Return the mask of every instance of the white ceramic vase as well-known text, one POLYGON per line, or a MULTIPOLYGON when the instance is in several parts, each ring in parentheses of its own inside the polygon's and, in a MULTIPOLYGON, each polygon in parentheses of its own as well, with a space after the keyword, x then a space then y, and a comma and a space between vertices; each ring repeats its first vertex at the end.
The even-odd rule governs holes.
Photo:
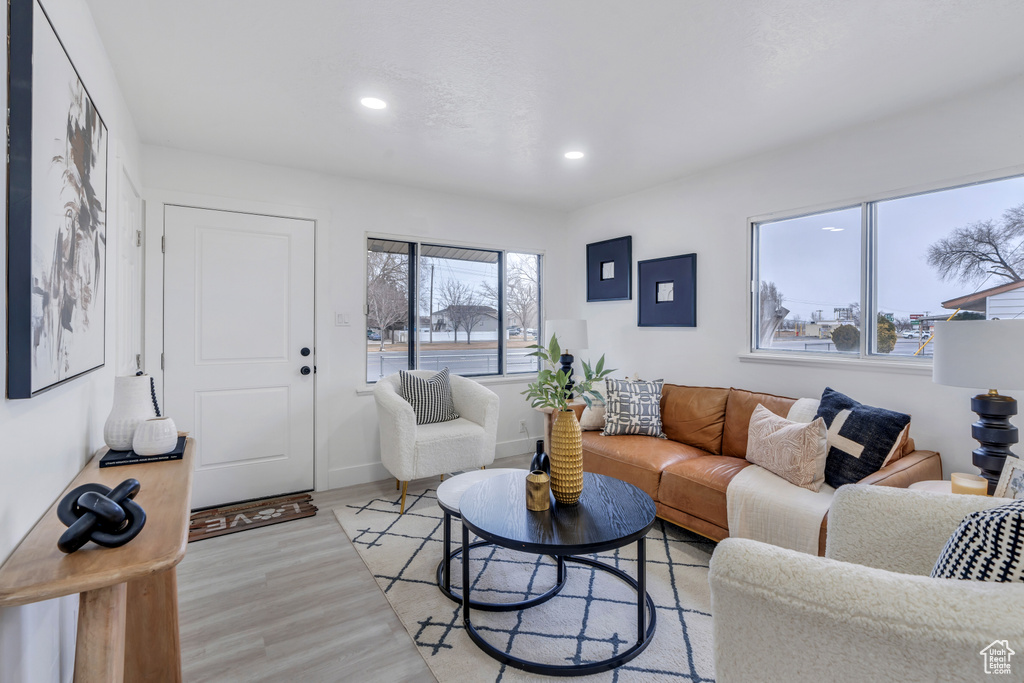
POLYGON ((157 416, 152 397, 151 379, 148 375, 116 377, 113 406, 104 427, 104 440, 110 449, 124 451, 132 449, 135 431, 140 423, 157 416))
POLYGON ((137 455, 161 455, 171 452, 175 448, 178 436, 176 427, 172 419, 167 417, 147 419, 138 425, 134 435, 132 449, 137 455))

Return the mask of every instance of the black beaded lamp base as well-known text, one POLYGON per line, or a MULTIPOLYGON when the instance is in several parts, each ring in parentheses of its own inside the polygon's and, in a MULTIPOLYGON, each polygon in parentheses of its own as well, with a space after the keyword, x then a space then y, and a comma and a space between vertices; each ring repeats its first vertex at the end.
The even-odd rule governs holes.
POLYGON ((1015 399, 992 392, 973 397, 971 401, 971 409, 977 413, 980 419, 972 425, 972 436, 982 445, 973 452, 973 464, 981 470, 981 475, 989 481, 988 494, 993 495, 1007 457, 1018 457, 1010 450, 1010 446, 1018 442, 1018 429, 1010 423, 1009 417, 1017 414, 1017 403, 1015 399))
POLYGON ((573 378, 573 370, 574 356, 566 352, 560 355, 560 361, 561 365, 560 370, 565 373, 568 379, 566 386, 566 400, 572 400, 574 383, 573 378))

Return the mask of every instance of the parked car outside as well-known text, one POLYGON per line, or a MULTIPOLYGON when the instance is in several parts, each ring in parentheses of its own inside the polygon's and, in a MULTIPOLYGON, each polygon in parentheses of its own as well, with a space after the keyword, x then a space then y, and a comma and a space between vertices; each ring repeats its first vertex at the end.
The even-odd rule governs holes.
POLYGON ((379 333, 373 330, 367 329, 367 339, 373 341, 380 341, 381 337, 379 333))
POLYGON ((522 328, 517 326, 515 327, 508 327, 508 336, 518 336, 522 335, 522 328))

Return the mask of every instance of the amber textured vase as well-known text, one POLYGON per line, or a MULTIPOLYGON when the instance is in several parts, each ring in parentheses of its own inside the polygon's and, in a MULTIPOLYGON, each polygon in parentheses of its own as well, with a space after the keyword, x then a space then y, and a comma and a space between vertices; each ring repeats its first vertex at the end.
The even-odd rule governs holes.
POLYGON ((550 486, 556 502, 563 505, 572 505, 577 503, 581 495, 583 484, 582 449, 581 428, 574 411, 559 411, 555 410, 551 433, 550 460, 550 486))

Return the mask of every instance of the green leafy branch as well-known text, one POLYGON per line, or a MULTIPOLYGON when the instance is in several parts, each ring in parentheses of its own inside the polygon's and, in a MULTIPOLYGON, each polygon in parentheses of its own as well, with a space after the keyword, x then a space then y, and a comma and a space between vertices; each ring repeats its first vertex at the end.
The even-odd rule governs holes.
MULTIPOLYGON (((537 344, 527 347, 535 350, 527 356, 539 357, 545 366, 539 370, 536 381, 528 385, 528 389, 520 393, 531 399, 531 406, 535 408, 542 407, 565 411, 570 410, 567 389, 569 376, 560 369, 561 350, 556 335, 552 335, 551 339, 547 347, 537 344)), ((583 361, 584 377, 582 381, 576 382, 572 389, 579 394, 588 407, 592 407, 595 400, 601 404, 605 403, 602 396, 592 388, 594 383, 610 375, 615 369, 604 369, 605 359, 603 355, 593 368, 588 362, 583 361)))

